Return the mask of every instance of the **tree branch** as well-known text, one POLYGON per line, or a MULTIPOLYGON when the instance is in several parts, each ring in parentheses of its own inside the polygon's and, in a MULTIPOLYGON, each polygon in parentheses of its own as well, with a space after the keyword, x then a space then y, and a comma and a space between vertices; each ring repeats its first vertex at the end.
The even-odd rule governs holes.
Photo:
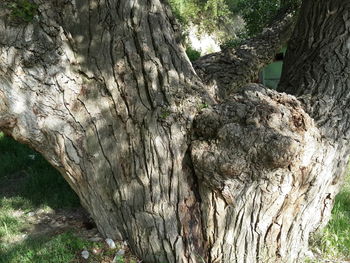
POLYGON ((204 56, 198 59, 193 65, 198 75, 209 88, 212 96, 219 101, 224 99, 230 94, 238 88, 257 79, 259 70, 273 60, 276 53, 288 40, 292 33, 294 21, 294 12, 285 8, 281 10, 269 27, 264 30, 261 34, 247 41, 237 48, 229 48, 222 51, 204 56))

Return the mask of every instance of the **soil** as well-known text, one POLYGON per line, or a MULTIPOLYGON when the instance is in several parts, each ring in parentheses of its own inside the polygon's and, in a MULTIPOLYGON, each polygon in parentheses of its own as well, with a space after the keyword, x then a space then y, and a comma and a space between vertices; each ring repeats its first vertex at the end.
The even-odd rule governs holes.
POLYGON ((71 230, 78 236, 87 239, 95 237, 100 237, 99 233, 94 223, 83 208, 77 208, 73 209, 69 209, 49 210, 39 209, 35 211, 30 212, 24 215, 24 219, 27 224, 22 230, 23 238, 27 238, 27 236, 36 237, 41 235, 45 235, 49 236, 59 234, 71 230))

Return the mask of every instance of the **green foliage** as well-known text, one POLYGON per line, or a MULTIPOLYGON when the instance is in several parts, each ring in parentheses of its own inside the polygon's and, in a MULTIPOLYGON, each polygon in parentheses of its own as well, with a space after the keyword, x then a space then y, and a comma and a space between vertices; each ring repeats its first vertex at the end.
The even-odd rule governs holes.
POLYGON ((249 37, 248 33, 244 30, 239 32, 238 32, 236 37, 234 38, 230 38, 222 43, 221 46, 222 49, 229 48, 234 48, 242 44, 245 40, 249 38, 249 37))
POLYGON ((198 110, 200 111, 209 107, 210 106, 206 103, 202 103, 198 105, 198 110))
POLYGON ((169 0, 174 13, 182 25, 186 27, 191 23, 198 26, 202 30, 209 34, 228 24, 234 16, 239 15, 244 19, 246 25, 245 32, 241 32, 239 36, 234 38, 228 37, 230 40, 223 44, 225 46, 235 46, 243 40, 253 36, 261 32, 263 28, 267 26, 276 15, 278 10, 282 7, 289 8, 296 9, 300 2, 300 0, 227 0, 169 0))
POLYGON ((239 0, 237 7, 240 11, 240 13, 244 19, 246 23, 246 28, 249 36, 252 36, 262 31, 262 30, 269 22, 273 16, 275 16, 280 7, 280 0, 239 0))
POLYGON ((34 18, 37 13, 38 5, 33 2, 30 0, 14 0, 16 1, 11 1, 8 5, 8 6, 11 11, 11 17, 18 19, 21 21, 26 22, 31 22, 34 18))
POLYGON ((296 11, 302 0, 243 0, 239 0, 234 4, 230 6, 231 11, 238 14, 242 16, 246 24, 246 38, 251 37, 261 32, 262 32, 263 28, 267 26, 273 19, 277 15, 279 10, 283 8, 291 10, 296 11))
POLYGON ((198 59, 201 55, 202 54, 198 51, 190 47, 187 47, 186 52, 187 55, 191 62, 192 62, 198 59))
POLYGON ((200 30, 210 33, 217 30, 218 26, 227 20, 232 15, 227 4, 227 2, 237 1, 235 0, 170 0, 171 7, 175 15, 183 26, 187 26, 191 23, 199 26, 200 30))

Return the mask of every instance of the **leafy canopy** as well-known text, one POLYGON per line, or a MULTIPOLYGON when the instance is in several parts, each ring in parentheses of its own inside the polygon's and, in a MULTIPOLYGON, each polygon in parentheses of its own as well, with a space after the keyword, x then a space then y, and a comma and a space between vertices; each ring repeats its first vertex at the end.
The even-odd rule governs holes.
POLYGON ((200 27, 200 29, 208 33, 216 31, 221 27, 227 25, 232 17, 241 16, 244 20, 246 24, 245 31, 239 35, 244 38, 251 37, 262 31, 276 15, 278 11, 281 7, 287 6, 295 8, 301 0, 169 0, 174 13, 182 25, 186 27, 191 23, 200 27))

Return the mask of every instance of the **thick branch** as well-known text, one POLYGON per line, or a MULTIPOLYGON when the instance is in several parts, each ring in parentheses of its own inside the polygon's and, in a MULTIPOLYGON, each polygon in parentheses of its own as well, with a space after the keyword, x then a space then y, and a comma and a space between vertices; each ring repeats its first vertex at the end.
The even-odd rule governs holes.
POLYGON ((217 99, 221 100, 225 98, 231 93, 238 88, 257 79, 258 73, 261 68, 272 61, 276 53, 288 40, 292 32, 294 21, 294 16, 292 11, 288 10, 283 12, 283 14, 276 17, 271 26, 265 29, 263 33, 254 38, 247 41, 237 48, 229 48, 222 51, 204 56, 194 63, 195 70, 202 80, 212 88, 211 94, 217 99))

